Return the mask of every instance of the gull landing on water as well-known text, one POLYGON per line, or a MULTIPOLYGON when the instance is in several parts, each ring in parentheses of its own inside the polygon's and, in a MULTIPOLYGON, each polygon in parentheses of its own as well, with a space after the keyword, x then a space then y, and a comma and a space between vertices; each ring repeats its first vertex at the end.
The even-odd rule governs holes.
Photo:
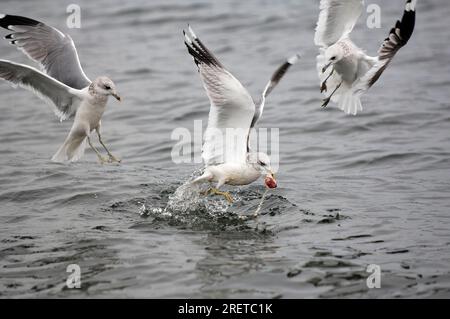
POLYGON ((391 29, 389 36, 384 41, 376 57, 368 56, 348 38, 363 10, 364 0, 320 0, 320 12, 315 35, 315 44, 320 47, 320 54, 317 58, 317 68, 321 82, 321 92, 325 92, 330 88, 333 92, 324 100, 323 107, 327 106, 330 100, 338 104, 339 108, 348 114, 356 115, 363 108, 359 97, 376 82, 392 60, 395 55, 409 40, 413 32, 415 24, 415 6, 416 0, 410 0, 406 2, 404 13, 401 21, 397 21, 395 27, 391 29))
POLYGON ((188 33, 183 31, 187 48, 198 68, 199 73, 210 102, 210 109, 207 129, 205 133, 202 156, 205 166, 204 173, 191 183, 195 184, 216 182, 216 187, 206 192, 222 195, 231 203, 233 199, 229 193, 218 191, 222 185, 247 185, 254 182, 260 177, 265 175, 265 183, 268 188, 275 188, 277 185, 268 154, 257 152, 250 152, 249 145, 249 133, 262 115, 266 97, 279 82, 291 65, 295 64, 300 56, 297 55, 289 59, 277 69, 263 91, 260 103, 256 106, 249 93, 235 77, 229 72, 224 67, 212 53, 205 46, 189 27, 188 33), (230 129, 241 132, 233 142, 227 139, 224 144, 223 138, 230 129))
POLYGON ((15 63, 5 60, 0 60, 0 78, 9 82, 15 86, 19 86, 29 90, 50 104, 61 121, 74 116, 74 123, 64 143, 52 158, 54 162, 77 161, 83 156, 86 144, 86 140, 91 147, 96 153, 101 162, 120 162, 120 160, 113 156, 103 142, 100 131, 101 119, 110 95, 120 101, 121 97, 117 93, 113 82, 108 77, 100 77, 91 82, 84 73, 80 64, 75 46, 70 36, 41 22, 24 17, 0 14, 0 26, 14 32, 4 37, 8 40, 31 59, 40 64, 43 72, 29 66, 15 63), (91 142, 90 135, 94 129, 97 133, 99 141, 108 154, 108 158, 104 158, 91 142))

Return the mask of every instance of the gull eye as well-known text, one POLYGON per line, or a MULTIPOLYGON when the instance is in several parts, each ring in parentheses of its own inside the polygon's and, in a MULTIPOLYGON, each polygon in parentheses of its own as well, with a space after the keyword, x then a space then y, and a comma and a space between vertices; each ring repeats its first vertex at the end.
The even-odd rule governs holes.
POLYGON ((264 167, 267 165, 263 162, 259 161, 259 164, 264 167))
POLYGON ((330 60, 334 60, 332 61, 336 60, 336 56, 334 56, 330 58, 332 59, 330 60))
POLYGON ((110 90, 112 88, 110 86, 105 84, 104 87, 106 90, 110 90))

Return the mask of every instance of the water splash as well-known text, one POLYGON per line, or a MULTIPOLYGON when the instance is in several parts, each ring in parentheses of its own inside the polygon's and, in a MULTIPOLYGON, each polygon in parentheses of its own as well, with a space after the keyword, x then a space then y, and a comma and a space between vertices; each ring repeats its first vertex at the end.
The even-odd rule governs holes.
MULTIPOLYGON (((179 227, 186 227, 194 229, 212 229, 221 230, 228 229, 241 230, 249 228, 248 218, 241 219, 241 214, 233 209, 238 207, 242 208, 243 203, 248 199, 238 190, 232 193, 234 204, 230 203, 221 196, 204 195, 204 191, 209 187, 205 184, 191 184, 196 177, 201 175, 202 170, 197 170, 181 185, 174 190, 170 191, 166 190, 162 192, 166 198, 164 206, 155 207, 153 203, 146 201, 138 203, 138 212, 141 217, 146 218, 151 218, 149 223, 166 224, 179 227)), ((255 208, 251 209, 254 213, 255 208)))
MULTIPOLYGON (((205 195, 201 185, 191 183, 192 179, 191 178, 179 187, 176 190, 169 198, 168 202, 163 212, 173 215, 191 215, 206 214, 215 216, 227 213, 228 209, 232 205, 222 197, 214 196, 207 196, 205 195)), ((241 199, 236 195, 232 195, 234 201, 238 201, 241 199)))
POLYGON ((201 190, 199 186, 195 184, 191 184, 190 179, 180 186, 179 186, 173 194, 169 196, 169 200, 164 210, 164 212, 171 214, 188 214, 191 212, 195 212, 202 209, 201 190))
MULTIPOLYGON (((233 187, 231 195, 234 201, 230 203, 222 196, 205 195, 205 191, 209 188, 207 184, 192 184, 193 180, 202 174, 202 170, 197 170, 190 175, 182 185, 165 187, 158 193, 142 201, 140 199, 136 204, 136 208, 140 216, 145 219, 144 224, 161 227, 163 225, 201 230, 231 230, 246 231, 250 229, 264 232, 270 217, 275 215, 286 207, 292 207, 289 201, 279 195, 269 194, 269 188, 256 186, 240 188, 233 187)), ((276 227, 276 223, 269 224, 276 227)))

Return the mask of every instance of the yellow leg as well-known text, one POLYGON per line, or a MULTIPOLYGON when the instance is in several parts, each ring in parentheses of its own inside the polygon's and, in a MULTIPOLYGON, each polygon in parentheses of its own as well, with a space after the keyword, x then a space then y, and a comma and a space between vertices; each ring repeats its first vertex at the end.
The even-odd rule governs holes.
POLYGON ((109 162, 116 162, 120 163, 121 161, 121 159, 119 159, 112 155, 112 153, 111 153, 103 142, 101 135, 98 129, 97 132, 97 133, 100 144, 101 144, 107 153, 109 157, 109 162))
POLYGON ((201 194, 206 196, 210 194, 215 195, 220 195, 224 197, 229 203, 233 203, 233 199, 230 193, 221 191, 216 188, 211 188, 201 194))
POLYGON ((88 142, 90 146, 95 152, 96 153, 101 164, 108 162, 108 160, 101 155, 99 151, 95 148, 91 142, 90 138, 91 137, 87 136, 88 142))

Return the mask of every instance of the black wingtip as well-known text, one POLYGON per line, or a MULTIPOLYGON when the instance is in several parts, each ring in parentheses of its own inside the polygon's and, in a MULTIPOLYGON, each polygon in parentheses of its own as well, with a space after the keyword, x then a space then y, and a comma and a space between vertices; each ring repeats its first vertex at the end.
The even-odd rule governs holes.
POLYGON ((211 66, 222 67, 220 63, 210 51, 206 47, 196 36, 190 28, 188 28, 190 35, 187 35, 183 29, 185 39, 184 43, 188 49, 189 54, 193 56, 194 60, 197 65, 203 64, 211 66))
POLYGON ((0 14, 0 26, 8 30, 10 26, 19 25, 35 26, 36 25, 40 23, 41 22, 25 17, 21 16, 9 15, 4 15, 0 14))
MULTIPOLYGON (((275 85, 277 84, 286 73, 291 66, 297 63, 300 58, 300 54, 295 54, 297 55, 292 56, 275 71, 271 78, 271 82, 275 85)), ((270 87, 266 93, 266 96, 270 93, 273 87, 270 87)))
POLYGON ((408 42, 412 35, 415 27, 415 22, 416 12, 415 10, 416 0, 407 0, 405 7, 405 10, 402 18, 401 21, 397 21, 396 28, 399 28, 401 31, 401 36, 404 43, 405 44, 408 42))

